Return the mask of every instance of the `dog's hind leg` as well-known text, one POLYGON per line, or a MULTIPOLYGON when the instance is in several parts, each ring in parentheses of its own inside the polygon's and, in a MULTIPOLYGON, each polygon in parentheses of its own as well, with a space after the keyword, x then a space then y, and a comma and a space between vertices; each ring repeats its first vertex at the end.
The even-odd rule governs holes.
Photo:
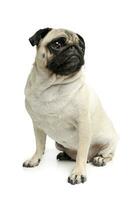
POLYGON ((114 149, 113 145, 107 145, 109 146, 105 145, 105 148, 103 148, 93 157, 91 161, 93 165, 98 166, 98 167, 101 166, 105 166, 107 162, 111 161, 114 154, 114 149))
POLYGON ((43 131, 44 130, 42 130, 38 128, 34 127, 35 136, 36 142, 36 151, 34 155, 33 155, 31 159, 27 160, 23 163, 23 167, 34 167, 38 165, 39 165, 40 162, 45 149, 46 135, 43 131))

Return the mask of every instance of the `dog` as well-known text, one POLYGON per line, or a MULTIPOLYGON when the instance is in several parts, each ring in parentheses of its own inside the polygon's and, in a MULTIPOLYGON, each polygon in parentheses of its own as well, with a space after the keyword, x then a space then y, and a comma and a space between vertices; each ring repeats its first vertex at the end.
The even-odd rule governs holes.
POLYGON ((72 184, 84 183, 87 180, 86 175, 86 163, 89 162, 96 166, 103 166, 112 159, 115 152, 117 141, 117 135, 112 123, 106 114, 99 99, 93 90, 89 88, 88 84, 86 82, 85 76, 82 67, 84 64, 85 46, 85 42, 82 36, 71 31, 63 29, 59 29, 45 28, 46 29, 41 29, 34 34, 29 40, 32 46, 36 46, 36 55, 34 63, 26 84, 25 91, 25 102, 26 108, 32 120, 35 134, 36 144, 36 151, 32 158, 23 163, 23 167, 34 167, 39 164, 45 149, 46 136, 51 137, 56 143, 57 149, 61 151, 57 156, 57 160, 69 160, 76 161, 74 168, 68 178, 68 182, 72 184))

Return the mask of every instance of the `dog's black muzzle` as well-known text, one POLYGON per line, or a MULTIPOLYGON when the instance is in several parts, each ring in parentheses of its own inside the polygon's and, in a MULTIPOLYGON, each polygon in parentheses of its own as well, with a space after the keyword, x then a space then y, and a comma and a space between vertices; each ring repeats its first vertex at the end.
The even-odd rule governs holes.
POLYGON ((75 45, 70 45, 65 47, 64 49, 59 52, 53 52, 54 56, 49 62, 47 66, 47 68, 54 72, 55 73, 61 75, 69 75, 75 72, 78 72, 81 68, 84 63, 84 52, 82 48, 77 44, 73 44, 75 45))

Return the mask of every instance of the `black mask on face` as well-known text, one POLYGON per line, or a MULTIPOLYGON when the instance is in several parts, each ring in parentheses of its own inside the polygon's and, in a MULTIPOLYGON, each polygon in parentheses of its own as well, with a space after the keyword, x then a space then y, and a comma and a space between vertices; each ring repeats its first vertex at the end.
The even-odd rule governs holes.
POLYGON ((78 72, 81 68, 84 63, 85 44, 83 39, 82 37, 78 35, 79 39, 79 43, 73 44, 67 44, 66 42, 66 38, 62 37, 56 39, 52 41, 48 44, 48 47, 50 51, 54 56, 48 63, 47 68, 57 74, 62 75, 69 75, 75 72, 78 72))

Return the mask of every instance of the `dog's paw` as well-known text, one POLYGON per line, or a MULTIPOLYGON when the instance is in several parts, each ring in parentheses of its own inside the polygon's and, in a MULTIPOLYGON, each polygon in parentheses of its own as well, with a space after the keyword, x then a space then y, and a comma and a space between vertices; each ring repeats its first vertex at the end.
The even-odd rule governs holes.
POLYGON ((23 163, 23 167, 31 168, 32 167, 38 166, 40 162, 40 159, 29 159, 31 160, 27 160, 23 163))
POLYGON ((56 159, 60 161, 73 161, 65 152, 61 152, 57 155, 56 159))
POLYGON ((68 178, 68 183, 72 184, 73 185, 86 182, 87 179, 85 171, 79 170, 74 169, 72 172, 72 173, 68 178))
POLYGON ((103 157, 101 156, 97 156, 93 158, 92 163, 94 165, 100 167, 101 166, 105 166, 106 164, 106 159, 103 157))
POLYGON ((82 175, 72 175, 74 176, 69 176, 68 179, 68 183, 69 183, 73 185, 81 183, 83 183, 87 180, 86 176, 82 175))

